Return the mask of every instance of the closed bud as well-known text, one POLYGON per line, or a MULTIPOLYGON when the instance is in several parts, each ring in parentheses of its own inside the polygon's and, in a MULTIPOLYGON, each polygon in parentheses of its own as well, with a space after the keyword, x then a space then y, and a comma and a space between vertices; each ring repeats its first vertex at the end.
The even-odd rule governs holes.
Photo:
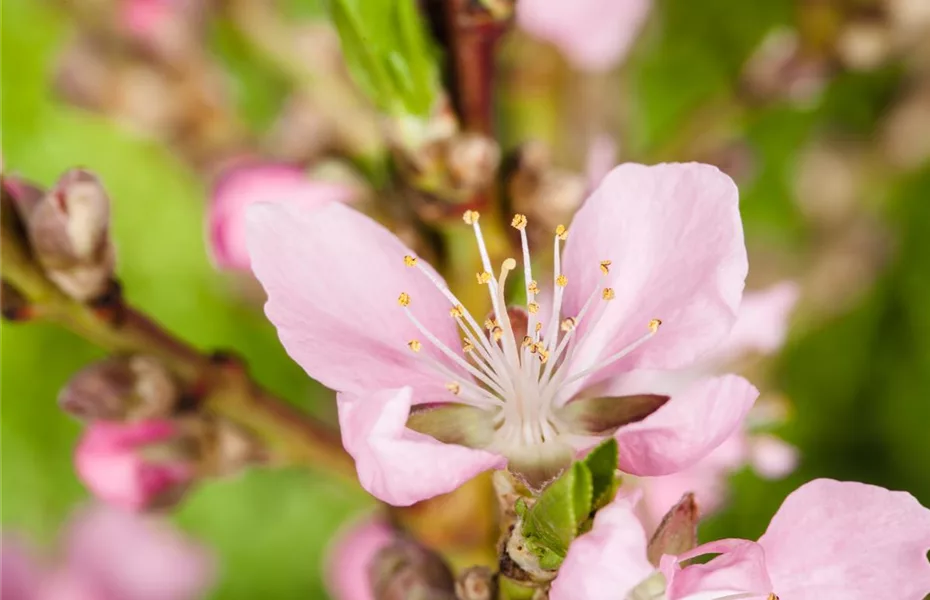
POLYGON ((677 504, 670 509, 661 522, 648 545, 647 554, 651 563, 658 566, 662 555, 678 555, 697 547, 697 525, 699 517, 697 504, 693 493, 686 493, 677 504))
POLYGON ((60 407, 71 415, 86 420, 135 420, 169 416, 178 400, 178 390, 169 373, 156 359, 145 356, 116 356, 93 364, 76 373, 61 392, 58 399, 60 407))
POLYGON ((65 173, 34 207, 26 219, 27 232, 35 255, 49 277, 63 292, 80 301, 89 301, 99 296, 107 289, 114 267, 114 252, 109 236, 109 200, 99 180, 89 172, 75 169, 65 173))
POLYGON ((81 481, 101 501, 120 508, 136 511, 160 507, 177 502, 192 482, 196 474, 196 467, 189 458, 191 442, 178 423, 168 420, 148 420, 131 423, 96 421, 88 426, 75 452, 75 467, 81 481))
POLYGON ((455 583, 451 570, 438 554, 410 540, 400 540, 378 551, 369 567, 375 600, 455 600, 455 583))
POLYGON ((497 597, 496 581, 493 573, 488 567, 482 566, 474 566, 463 571, 456 582, 455 588, 457 597, 461 600, 492 600, 497 597))

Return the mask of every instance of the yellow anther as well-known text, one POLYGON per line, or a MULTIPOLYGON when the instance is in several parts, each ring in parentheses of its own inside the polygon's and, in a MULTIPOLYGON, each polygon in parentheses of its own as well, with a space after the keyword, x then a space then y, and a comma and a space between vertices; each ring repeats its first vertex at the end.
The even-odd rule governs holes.
POLYGON ((508 258, 503 261, 502 265, 502 269, 508 271, 515 269, 517 264, 515 259, 511 258, 508 258))
POLYGON ((468 353, 472 352, 474 350, 474 346, 471 342, 466 340, 463 344, 462 348, 463 352, 468 353))
POLYGON ((398 300, 398 304, 403 307, 407 307, 410 303, 411 299, 409 293, 404 292, 399 295, 398 300))
POLYGON ((654 334, 657 332, 662 323, 661 319, 652 319, 648 325, 649 330, 654 334))
POLYGON ((534 294, 538 294, 539 292, 538 283, 534 280, 528 284, 527 289, 529 293, 534 294))
POLYGON ((524 336, 522 343, 522 347, 528 348, 532 346, 533 344, 533 340, 530 336, 526 335, 528 336, 524 336))
POLYGON ((464 314, 464 307, 461 305, 455 305, 449 311, 450 315, 454 318, 461 318, 464 314))
POLYGON ((414 267, 417 263, 417 258, 413 256, 407 254, 404 258, 404 264, 409 267, 414 267))
POLYGON ((459 395, 461 392, 461 387, 459 383, 454 381, 446 384, 445 388, 455 395, 459 395))
POLYGON ((503 330, 499 327, 495 327, 491 332, 494 341, 500 341, 503 335, 503 330))
POLYGON ((535 332, 539 333, 542 329, 543 327, 542 323, 537 323, 535 327, 535 332))
POLYGON ((561 330, 565 332, 571 331, 575 328, 576 324, 576 318, 570 317, 563 320, 561 324, 561 330))
POLYGON ((540 346, 536 343, 532 343, 532 344, 528 346, 529 350, 532 354, 536 354, 540 346))
POLYGON ((605 260, 600 262, 600 268, 603 274, 606 275, 609 273, 609 267, 610 267, 612 263, 613 262, 609 260, 605 260))
POLYGON ((543 364, 547 362, 549 358, 549 352, 543 348, 541 344, 537 344, 537 355, 539 359, 541 364, 543 364))
POLYGON ((515 229, 522 230, 527 226, 527 217, 522 214, 516 214, 513 218, 511 224, 515 229))
POLYGON ((602 294, 602 298, 605 300, 613 300, 615 297, 615 293, 613 289, 608 287, 603 290, 602 294))
POLYGON ((491 279, 491 274, 486 271, 476 274, 476 278, 479 284, 487 284, 491 279))
POLYGON ((415 339, 408 342, 408 347, 414 352, 418 352, 422 349, 422 345, 420 341, 415 339))
POLYGON ((467 224, 472 225, 478 221, 481 215, 476 211, 472 210, 468 210, 463 213, 463 221, 467 224))
POLYGON ((568 235, 568 229, 563 225, 561 224, 556 227, 555 233, 558 238, 563 241, 567 239, 568 235))
POLYGON ((486 329, 491 330, 498 325, 498 323, 496 319, 492 319, 490 318, 486 320, 485 319, 484 326, 486 329))
POLYGON ((527 308, 529 313, 534 314, 538 313, 539 309, 539 304, 538 304, 534 302, 530 302, 532 303, 528 303, 527 308))
POLYGON ((564 274, 560 274, 556 279, 556 283, 559 287, 563 287, 563 288, 567 285, 568 281, 566 276, 564 274))

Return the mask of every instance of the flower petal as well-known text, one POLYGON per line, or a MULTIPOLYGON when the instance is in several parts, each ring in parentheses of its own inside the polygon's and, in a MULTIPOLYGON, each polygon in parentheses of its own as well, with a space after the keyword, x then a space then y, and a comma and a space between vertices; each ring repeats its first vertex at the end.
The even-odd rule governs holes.
POLYGON ((340 534, 329 551, 324 574, 328 590, 335 600, 374 600, 369 574, 369 566, 378 551, 392 543, 396 535, 382 520, 375 518, 368 518, 359 523, 353 523, 350 528, 340 534))
POLYGON ((364 396, 341 393, 337 398, 340 426, 344 447, 354 459, 362 487, 380 500, 396 506, 404 506, 452 491, 480 473, 504 465, 504 459, 497 455, 452 444, 444 444, 429 436, 412 431, 405 426, 411 408, 412 388, 378 391, 364 396))
POLYGON ((713 166, 694 163, 649 166, 627 163, 613 169, 579 211, 572 224, 562 259, 568 280, 563 305, 564 314, 577 315, 591 294, 605 285, 613 287, 616 295, 599 320, 590 317, 579 324, 579 344, 572 369, 576 371, 596 364, 617 353, 645 334, 651 319, 662 319, 662 324, 655 336, 629 355, 596 373, 597 380, 636 368, 671 369, 688 365, 724 339, 736 319, 748 266, 738 206, 738 192, 732 180, 713 166), (610 274, 605 277, 598 266, 604 259, 612 262, 610 274))
POLYGON ((43 569, 36 560, 32 548, 25 544, 21 540, 4 536, 0 550, 0 596, 5 600, 34 600, 41 584, 47 575, 43 571, 43 569))
POLYGON ((517 5, 517 17, 520 27, 531 34, 555 44, 577 68, 592 71, 608 70, 625 56, 640 30, 651 7, 651 0, 575 0, 571 2, 556 0, 521 0, 517 5))
POLYGON ((758 543, 764 548, 775 592, 784 600, 870 600, 880 598, 894 598, 898 600, 921 600, 930 590, 930 562, 926 559, 930 545, 930 511, 909 494, 860 483, 820 479, 805 484, 787 497, 758 543))
POLYGON ((683 393, 672 397, 670 401, 644 420, 621 428, 615 435, 620 447, 620 468, 630 474, 645 476, 668 475, 692 466, 722 444, 741 424, 758 395, 758 390, 743 378, 733 375, 705 379, 692 385, 683 393))
POLYGON ((213 559, 203 548, 171 528, 164 522, 116 510, 95 507, 78 516, 70 529, 68 543, 68 567, 77 573, 90 578, 112 593, 114 597, 130 600, 194 600, 203 596, 214 580, 215 565, 213 559))
POLYGON ((296 167, 280 164, 261 164, 237 167, 223 174, 213 187, 208 214, 208 243, 214 263, 218 268, 250 271, 250 262, 246 242, 246 214, 248 206, 264 202, 279 202, 292 204, 310 210, 330 202, 345 202, 351 199, 354 193, 350 187, 334 183, 310 180, 304 172, 296 167))
MULTIPOLYGON (((289 355, 312 377, 338 391, 363 392, 409 385, 421 392, 427 387, 442 398, 455 399, 444 387, 444 380, 429 366, 423 355, 448 362, 407 318, 397 300, 401 293, 409 293, 411 313, 436 337, 457 352, 460 344, 455 321, 449 317, 447 300, 421 271, 404 265, 404 256, 412 253, 392 233, 365 216, 339 203, 330 203, 313 211, 290 203, 259 204, 250 209, 248 239, 253 269, 269 296, 265 309, 289 355), (418 355, 406 346, 413 339, 422 340, 422 352, 418 355)), ((437 279, 442 279, 425 264, 437 279)))
POLYGON ((732 595, 744 598, 743 594, 757 594, 763 598, 772 591, 772 584, 766 571, 765 552, 759 544, 746 540, 730 539, 717 541, 705 544, 678 556, 676 561, 663 560, 662 569, 668 582, 667 593, 668 600, 714 600, 732 595), (705 564, 694 564, 681 568, 678 563, 699 556, 719 553, 719 555, 705 564))
POLYGON ((743 354, 753 352, 768 354, 776 351, 782 346, 788 333, 789 317, 800 295, 799 286, 793 282, 785 281, 758 292, 745 293, 740 307, 738 317, 728 337, 719 350, 717 360, 723 362, 735 359, 743 354))
POLYGON ((628 593, 649 577, 655 571, 647 558, 647 537, 634 511, 637 496, 614 499, 612 503, 597 512, 592 529, 572 542, 558 575, 552 584, 549 596, 551 600, 613 600, 626 597, 628 593))

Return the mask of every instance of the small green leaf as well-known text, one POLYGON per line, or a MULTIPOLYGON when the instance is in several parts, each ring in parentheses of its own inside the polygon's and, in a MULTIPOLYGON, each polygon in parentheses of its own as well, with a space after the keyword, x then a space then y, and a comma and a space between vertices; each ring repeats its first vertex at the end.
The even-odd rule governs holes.
POLYGON ((540 566, 546 569, 556 569, 566 555, 570 543, 577 537, 580 526, 587 519, 592 507, 592 483, 591 472, 583 462, 576 462, 566 472, 543 491, 534 505, 526 511, 523 522, 522 533, 529 547, 540 559, 540 566))
POLYGON ((597 510, 611 501, 616 491, 618 482, 616 476, 619 454, 617 442, 615 438, 608 438, 589 453, 583 461, 592 473, 592 510, 597 510))

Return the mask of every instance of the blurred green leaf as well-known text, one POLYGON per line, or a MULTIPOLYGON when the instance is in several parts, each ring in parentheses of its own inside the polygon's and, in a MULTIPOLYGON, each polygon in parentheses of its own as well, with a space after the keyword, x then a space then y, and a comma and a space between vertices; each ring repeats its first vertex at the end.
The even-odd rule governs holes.
POLYGON ((582 460, 591 473, 592 487, 592 502, 591 507, 595 510, 604 506, 612 500, 616 491, 618 482, 616 474, 618 466, 619 451, 617 442, 615 438, 611 437, 596 447, 582 460))
POLYGON ((524 513, 523 520, 522 533, 526 540, 528 548, 539 557, 541 567, 545 569, 556 569, 565 557, 570 543, 578 534, 579 529, 589 515, 592 507, 592 473, 584 462, 576 462, 557 479, 543 490, 535 503, 524 513))

